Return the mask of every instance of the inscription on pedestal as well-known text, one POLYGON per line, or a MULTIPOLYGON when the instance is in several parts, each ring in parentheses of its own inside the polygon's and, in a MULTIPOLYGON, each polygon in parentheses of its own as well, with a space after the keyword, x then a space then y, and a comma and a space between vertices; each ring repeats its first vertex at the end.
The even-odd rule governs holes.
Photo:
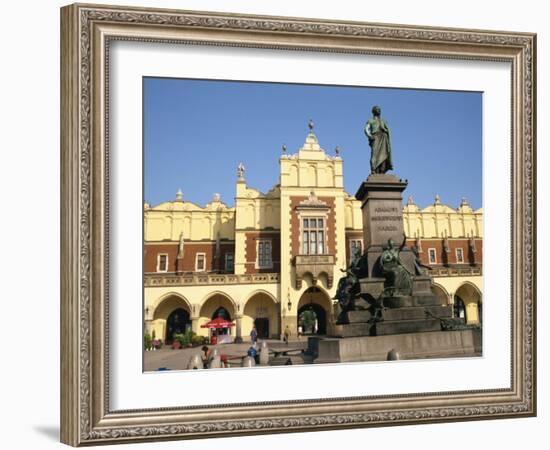
POLYGON ((382 246, 387 244, 388 239, 392 239, 397 243, 401 243, 403 236, 403 221, 401 207, 401 198, 379 200, 377 199, 369 199, 363 211, 364 215, 364 229, 367 239, 366 246, 375 245, 382 246))
POLYGON ((374 210, 375 215, 370 218, 372 227, 373 225, 376 231, 383 232, 394 232, 399 231, 399 224, 402 223, 402 216, 400 212, 399 208, 393 207, 375 207, 374 210))
POLYGON ((387 244, 388 239, 393 239, 396 244, 400 244, 403 238, 402 196, 401 194, 406 187, 407 183, 392 175, 386 174, 382 175, 376 174, 370 176, 362 185, 355 197, 362 201, 363 221, 364 229, 365 247, 374 246, 383 246, 387 244))

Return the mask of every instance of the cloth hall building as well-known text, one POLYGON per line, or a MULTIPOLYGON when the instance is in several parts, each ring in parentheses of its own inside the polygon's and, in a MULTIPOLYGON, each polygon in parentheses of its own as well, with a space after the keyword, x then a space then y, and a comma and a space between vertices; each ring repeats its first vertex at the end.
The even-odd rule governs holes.
MULTIPOLYGON (((146 329, 170 343, 173 333, 191 329, 201 335, 208 335, 209 330, 200 326, 221 315, 236 325, 225 330, 229 338, 247 340, 254 324, 261 338, 279 338, 287 327, 294 339, 299 331, 307 333, 300 325, 300 316, 306 310, 315 311, 315 327, 308 332, 327 335, 337 313, 334 297, 338 281, 356 247, 363 251, 363 231, 361 203, 344 191, 342 158, 338 155, 328 155, 320 146, 312 130, 296 154, 281 154, 279 182, 265 195, 247 184, 243 166, 237 170, 235 207, 228 207, 217 194, 203 207, 186 200, 180 190, 175 199, 155 206, 144 204, 144 316, 146 329)), ((421 209, 410 196, 403 209, 404 227, 409 247, 416 244, 422 263, 432 268, 433 288, 443 304, 452 304, 456 315, 462 317, 470 324, 480 323, 482 315, 482 252, 483 214, 481 209, 473 210, 464 198, 456 209, 444 205, 437 196, 433 204, 421 209)))

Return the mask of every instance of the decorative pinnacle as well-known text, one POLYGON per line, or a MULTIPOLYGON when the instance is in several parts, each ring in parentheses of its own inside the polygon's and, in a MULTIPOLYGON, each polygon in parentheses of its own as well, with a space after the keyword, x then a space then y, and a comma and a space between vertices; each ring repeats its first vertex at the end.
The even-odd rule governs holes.
POLYGON ((183 193, 180 187, 176 193, 176 200, 178 201, 182 201, 183 199, 183 193))
POLYGON ((312 119, 309 119, 308 125, 310 132, 312 132, 314 127, 314 121, 313 123, 312 119))
POLYGON ((336 156, 339 156, 340 155, 340 151, 339 146, 336 146, 335 148, 335 152, 336 156))
POLYGON ((462 197, 461 204, 461 206, 467 206, 469 205, 468 201, 466 197, 462 197))
POLYGON ((439 204, 441 203, 440 198, 440 197, 437 193, 435 196, 435 204, 439 204))
POLYGON ((237 171, 238 181, 244 181, 244 176, 245 168, 242 162, 240 162, 237 168, 237 171))
POLYGON ((286 154, 287 148, 286 144, 283 144, 282 146, 282 150, 283 154, 286 154))

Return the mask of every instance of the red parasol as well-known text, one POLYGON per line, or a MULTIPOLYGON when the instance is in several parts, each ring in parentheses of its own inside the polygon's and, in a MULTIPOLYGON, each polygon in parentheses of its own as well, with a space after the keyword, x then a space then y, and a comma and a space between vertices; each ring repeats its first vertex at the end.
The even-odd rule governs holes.
POLYGON ((220 317, 217 318, 212 320, 200 326, 203 328, 217 329, 218 328, 226 328, 230 327, 235 326, 235 324, 220 317))

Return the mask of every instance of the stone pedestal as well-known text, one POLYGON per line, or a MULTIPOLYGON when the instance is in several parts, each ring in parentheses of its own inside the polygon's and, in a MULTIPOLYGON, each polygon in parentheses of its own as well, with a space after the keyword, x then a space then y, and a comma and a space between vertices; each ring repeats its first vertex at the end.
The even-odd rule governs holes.
MULTIPOLYGON (((404 232, 402 210, 402 192, 407 188, 407 183, 394 175, 386 174, 371 174, 361 185, 355 196, 362 203, 363 227, 363 235, 365 251, 364 256, 369 278, 381 277, 377 264, 379 258, 389 239, 393 240, 395 246, 400 246, 403 242, 405 236, 404 232)), ((414 274, 414 256, 409 249, 403 249, 400 256, 403 265, 414 274)))
POLYGON ((403 241, 402 193, 407 186, 407 182, 400 179, 394 175, 386 174, 371 174, 361 185, 355 196, 358 200, 362 202, 364 246, 367 249, 373 246, 382 247, 391 238, 397 245, 403 241))
POLYGON ((259 354, 259 361, 260 365, 264 366, 269 364, 269 348, 266 341, 262 341, 259 354))

